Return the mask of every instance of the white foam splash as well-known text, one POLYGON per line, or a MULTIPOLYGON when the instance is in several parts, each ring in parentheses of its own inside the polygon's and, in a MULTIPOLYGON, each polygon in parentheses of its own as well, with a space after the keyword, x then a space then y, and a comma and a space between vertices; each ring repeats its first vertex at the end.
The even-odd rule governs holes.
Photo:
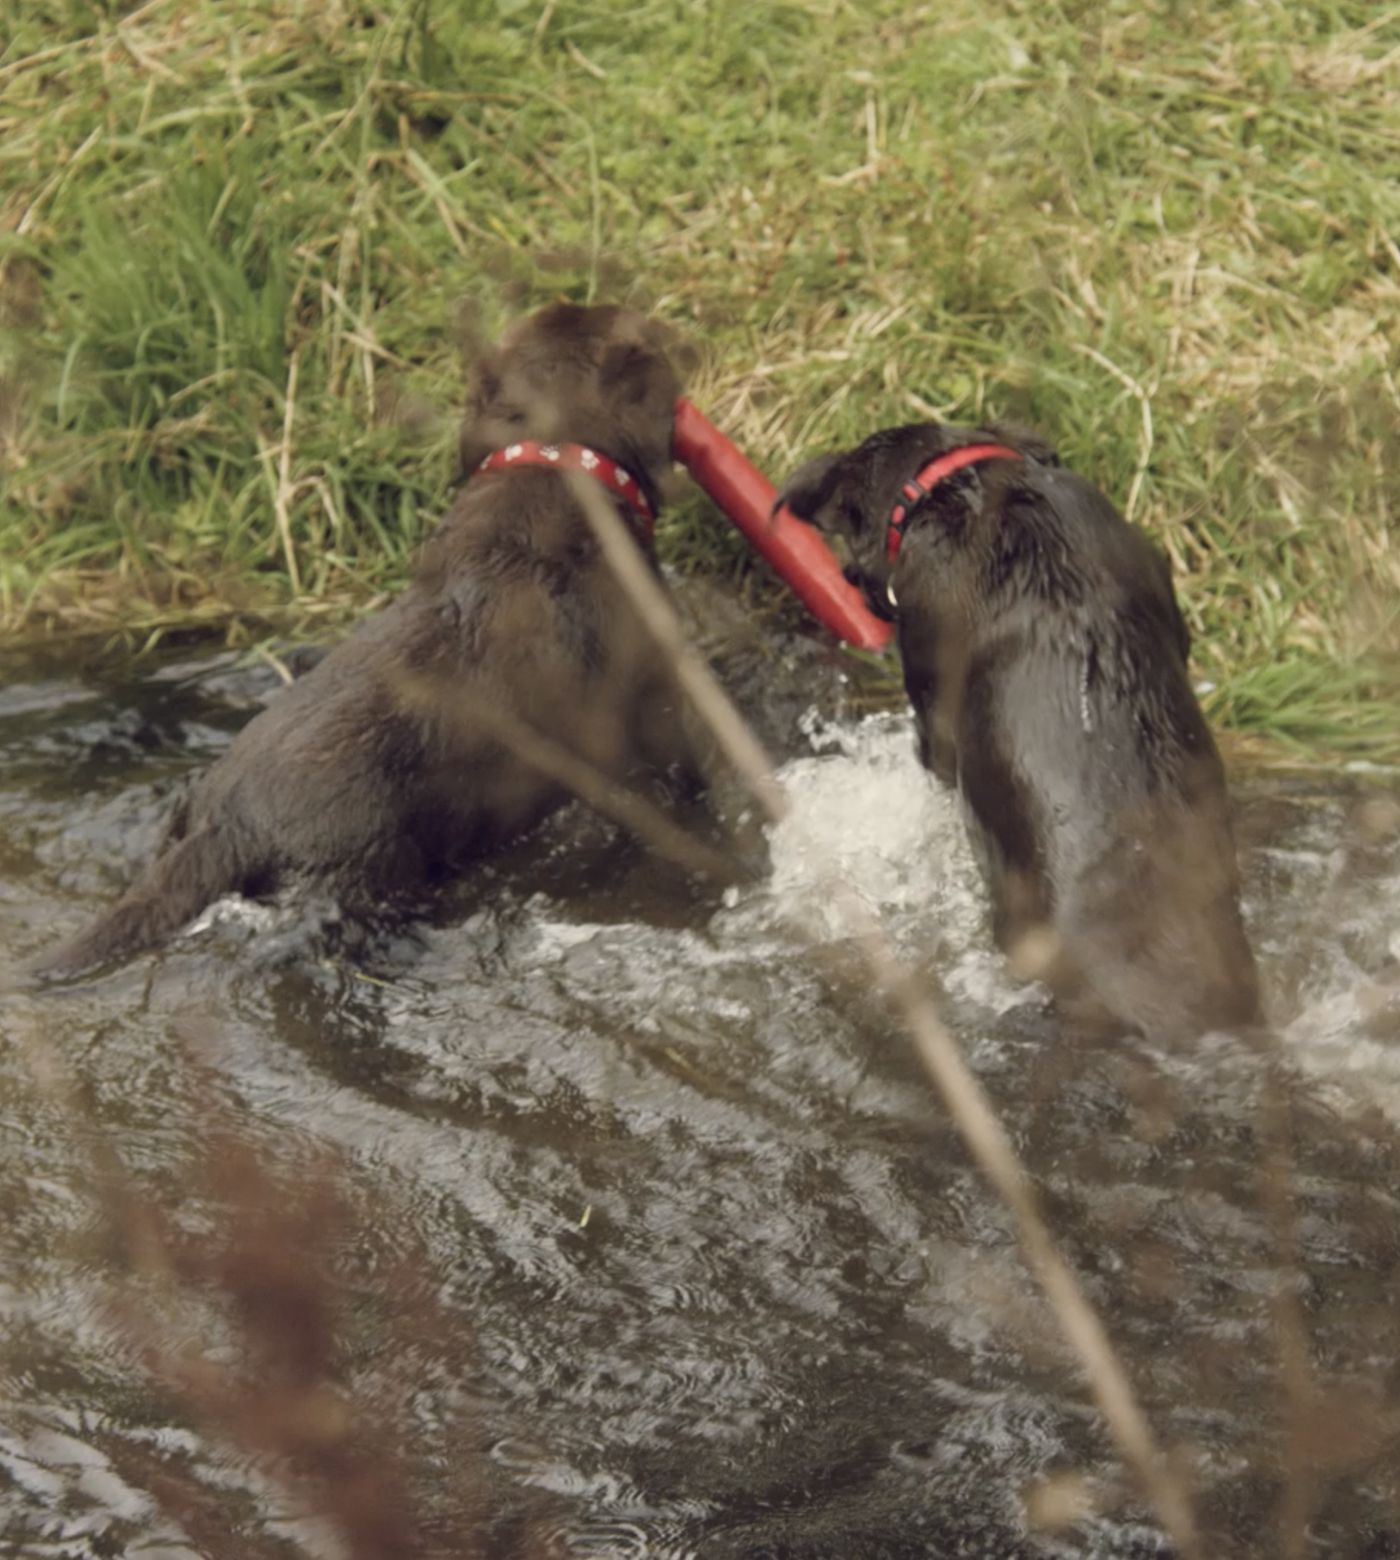
POLYGON ((1400 1043, 1366 1037, 1369 983, 1360 983, 1355 988, 1324 993, 1281 1032, 1288 1056, 1297 1068, 1322 1085, 1325 1096, 1341 1109, 1377 1108, 1390 1120, 1400 1122, 1400 1043))
POLYGON ((973 870, 954 799, 938 787, 917 760, 907 718, 883 716, 840 727, 809 718, 804 724, 815 754, 788 763, 779 773, 793 803, 791 815, 770 832, 771 874, 768 892, 777 907, 815 936, 839 936, 848 932, 837 909, 823 897, 823 875, 832 867, 846 887, 854 889, 872 912, 919 912, 956 894, 959 911, 967 908, 957 890, 973 870))
POLYGON ((1391 1121, 1400 1123, 1400 1040, 1392 1023, 1378 1031, 1368 1032, 1379 1009, 1400 1010, 1400 982, 1393 976, 1383 984, 1352 965, 1336 969, 1312 992, 1306 1006, 1281 1029, 1282 1042, 1291 1064, 1319 1084, 1333 1106, 1344 1111, 1378 1109, 1391 1121))
POLYGON ((1292 1066, 1316 1082, 1333 1107, 1344 1111, 1378 1109, 1393 1122, 1400 1122, 1400 861, 1393 847, 1387 864, 1361 877, 1353 876, 1347 852, 1326 832, 1316 839, 1304 838, 1293 851, 1312 872, 1295 880, 1307 884, 1306 896, 1299 889, 1263 909, 1268 940, 1310 969, 1292 1014, 1279 1014, 1281 1040, 1292 1066))
POLYGON ((770 830, 770 876, 766 882, 738 899, 730 936, 759 924, 782 924, 821 944, 848 938, 854 929, 832 892, 832 875, 857 896, 909 957, 934 957, 947 989, 1000 1011, 1035 996, 1031 989, 1012 985, 986 931, 986 896, 970 850, 956 797, 931 777, 918 760, 908 715, 874 715, 854 724, 835 724, 810 711, 800 725, 814 753, 787 763, 778 774, 793 804, 789 817, 770 830))

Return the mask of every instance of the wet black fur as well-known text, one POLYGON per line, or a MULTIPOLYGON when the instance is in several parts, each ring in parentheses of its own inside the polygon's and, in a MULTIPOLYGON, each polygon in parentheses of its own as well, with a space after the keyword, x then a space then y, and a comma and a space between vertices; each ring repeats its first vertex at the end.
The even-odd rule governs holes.
MULTIPOLYGON (((423 551, 411 586, 257 715, 178 807, 156 858, 124 895, 89 927, 34 966, 40 975, 71 976, 161 942, 224 892, 263 895, 300 880, 332 893, 353 910, 375 910, 408 899, 539 821, 568 796, 516 756, 478 711, 503 710, 612 778, 628 784, 669 779, 679 790, 699 787, 699 775, 671 678, 629 601, 599 553, 589 526, 563 476, 525 466, 468 481, 423 551)), ((478 363, 461 436, 461 469, 469 473, 489 450, 518 439, 585 443, 629 468, 654 501, 667 470, 677 379, 658 328, 629 310, 556 305, 518 324, 478 363)))
POLYGON ((1063 467, 1046 443, 1020 429, 927 424, 883 430, 850 452, 819 457, 798 470, 779 497, 795 514, 845 538, 854 578, 876 610, 893 617, 924 764, 961 794, 972 840, 985 870, 998 945, 1048 981, 1067 1009, 1085 1024, 1116 1023, 1164 1037, 1250 1023, 1258 1016, 1257 980, 1239 912, 1239 889, 1223 766, 1191 687, 1188 638, 1165 556, 1091 484, 1063 467), (1008 444, 1023 457, 960 469, 913 506, 894 565, 885 556, 887 520, 903 485, 930 459, 966 444, 1008 444))

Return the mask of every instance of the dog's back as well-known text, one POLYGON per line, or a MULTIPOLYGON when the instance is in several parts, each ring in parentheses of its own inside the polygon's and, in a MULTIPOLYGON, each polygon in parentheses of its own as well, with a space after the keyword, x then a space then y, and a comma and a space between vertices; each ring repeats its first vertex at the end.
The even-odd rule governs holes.
POLYGON ((1239 887, 1223 766, 1191 687, 1187 662, 1189 636, 1175 599, 1166 559, 1090 484, 1064 469, 1008 465, 988 477, 973 567, 980 581, 957 736, 959 783, 990 857, 1003 946, 1040 952, 1029 959, 1082 1017, 1095 1009, 1156 1036, 1250 1023, 1258 1016, 1257 979, 1239 914, 1239 887))
POLYGON ((854 450, 815 457, 791 477, 781 496, 795 514, 847 539, 851 567, 874 611, 893 612, 923 763, 959 791, 991 894, 996 940, 1021 968, 1043 976, 1075 1014, 1166 1035, 1250 1022, 1258 1008, 1256 974, 1239 915, 1237 873, 1222 766, 1188 679, 1189 635, 1177 605, 1166 558, 1089 483, 1060 467, 1053 449, 1025 430, 926 423, 879 430, 854 450), (975 448, 976 455, 951 466, 944 461, 975 448))
MULTIPOLYGON (((680 721, 673 680, 600 553, 578 500, 556 470, 522 465, 492 471, 469 483, 424 549, 412 584, 246 726, 227 753, 197 782, 158 856, 125 895, 79 936, 32 966, 37 974, 71 975, 161 941, 223 892, 265 893, 289 881, 311 880, 353 909, 375 909, 405 898, 535 823, 567 797, 563 784, 522 753, 531 733, 614 782, 676 768, 694 785, 698 769, 680 721)), ((669 463, 673 406, 679 387, 658 330, 628 310, 555 305, 520 323, 478 365, 460 444, 467 473, 504 441, 587 440, 595 464, 604 457, 652 503, 669 463)))

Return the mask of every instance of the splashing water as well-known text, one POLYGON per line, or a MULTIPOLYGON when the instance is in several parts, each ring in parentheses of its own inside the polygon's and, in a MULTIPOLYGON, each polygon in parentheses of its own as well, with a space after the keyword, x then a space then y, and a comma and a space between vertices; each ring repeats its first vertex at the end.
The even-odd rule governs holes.
MULTIPOLYGON (((1155 1421, 1188 1458, 1216 1554, 1276 1555, 1273 1496, 1282 1454, 1272 1296, 1285 1280, 1302 1286, 1317 1369, 1346 1388, 1351 1433, 1312 1523, 1319 1554, 1400 1544, 1394 1459, 1365 1456, 1397 1408, 1379 1363, 1399 1357, 1400 1022, 1395 1018, 1400 835, 1376 780, 1252 781, 1237 787, 1248 918, 1293 1070, 1297 1274, 1285 1273, 1259 1190, 1256 1065, 1220 1040, 1169 1056, 1130 1043, 1067 1043, 1037 988, 1013 983, 995 949, 956 802, 918 767, 907 715, 841 721, 811 713, 781 770, 794 813, 770 834, 771 874, 716 905, 573 818, 481 872, 435 924, 345 943, 332 915, 227 903, 170 947, 95 983, 8 1001, 10 1032, 33 1031, 88 1090, 95 1118, 145 1193, 211 1239, 236 1212, 199 1191, 201 1078, 265 1160, 302 1145, 341 1154, 354 1195, 376 1210, 345 1242, 346 1311, 357 1327, 341 1368, 351 1398, 387 1381, 412 1408, 399 1449, 430 1516, 453 1509, 446 1465, 483 1446, 496 1534, 529 1533, 564 1555, 660 1557, 1142 1557, 1166 1552, 1123 1484, 996 1202, 974 1174, 883 1007, 840 962, 846 931, 824 887, 827 860, 950 995, 952 1021, 1038 1183, 1057 1232, 1124 1350, 1155 1421), (406 1338, 375 1330, 383 1283, 413 1250, 424 1265, 438 1320, 406 1338), (1090 1513, 1059 1537, 1034 1526, 1025 1492, 1069 1471, 1090 1513)), ((153 1496, 161 1478, 186 1478, 247 1555, 325 1552, 259 1472, 150 1382, 111 1324, 123 1280, 104 1247, 82 1140, 11 1047, 0 1051, 0 1187, 7 1223, 2 1528, 25 1556, 206 1551, 153 1496)), ((0 823, 7 855, 0 942, 28 954, 110 895, 156 839, 170 783, 218 753, 272 679, 216 662, 175 662, 136 684, 90 689, 63 672, 0 691, 0 823)))

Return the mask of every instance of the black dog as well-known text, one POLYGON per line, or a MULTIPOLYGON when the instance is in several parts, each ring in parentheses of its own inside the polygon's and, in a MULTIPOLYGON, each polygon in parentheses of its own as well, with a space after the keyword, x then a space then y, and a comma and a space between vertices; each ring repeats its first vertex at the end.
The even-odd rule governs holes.
POLYGON ((478 364, 459 446, 463 473, 472 477, 423 551, 412 585, 252 721, 180 805, 154 863, 98 921, 34 967, 45 975, 72 975, 161 941, 226 891, 261 896, 297 879, 329 891, 354 910, 405 899, 535 824, 569 797, 565 788, 522 753, 521 732, 624 786, 664 780, 691 791, 701 782, 672 679, 639 617, 600 553, 564 470, 586 471, 601 484, 650 557, 651 518, 670 459, 673 406, 680 387, 659 328, 630 310, 556 305, 516 325, 478 364))
POLYGON ((1250 1023, 1258 1017, 1257 976, 1239 916, 1237 871, 1222 763, 1193 693, 1187 667, 1189 640, 1164 556, 1089 483, 1061 467, 1049 446, 1020 430, 920 424, 878 432, 853 451, 814 459, 795 474, 779 498, 797 515, 847 539, 849 572, 879 614, 894 618, 924 765, 959 791, 992 898, 995 937, 1014 965, 1044 978, 1073 1018, 1087 1024, 1117 1023, 1163 1038, 1250 1023))

